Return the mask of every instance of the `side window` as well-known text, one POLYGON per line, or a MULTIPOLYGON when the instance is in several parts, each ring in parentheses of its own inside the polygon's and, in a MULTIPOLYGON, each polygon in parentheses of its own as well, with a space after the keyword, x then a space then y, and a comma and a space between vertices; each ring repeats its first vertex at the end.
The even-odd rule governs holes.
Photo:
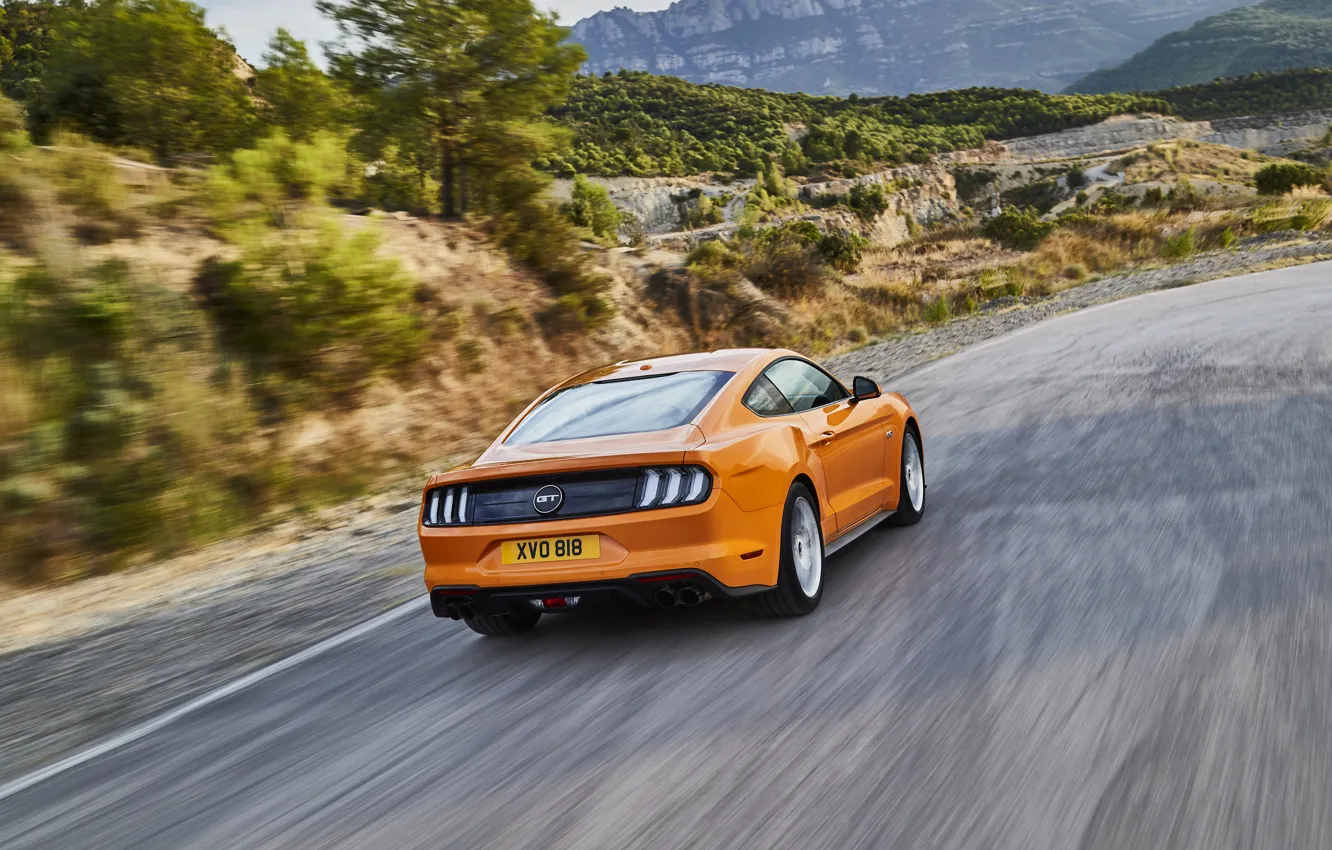
POLYGON ((774 416, 795 413, 794 409, 785 397, 779 392, 766 375, 757 378, 743 399, 743 404, 755 413, 761 416, 774 416))
POLYGON ((791 359, 780 361, 769 368, 765 374, 788 401, 796 412, 800 412, 820 407, 845 399, 849 396, 843 387, 825 372, 804 361, 791 359))

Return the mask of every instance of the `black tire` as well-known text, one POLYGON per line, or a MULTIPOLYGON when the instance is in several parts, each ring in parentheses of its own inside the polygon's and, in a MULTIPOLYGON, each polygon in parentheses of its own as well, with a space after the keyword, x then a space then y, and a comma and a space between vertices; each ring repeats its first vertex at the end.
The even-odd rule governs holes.
POLYGON ((905 431, 899 469, 901 488, 898 509, 889 522, 894 526, 911 526, 921 521, 927 505, 927 485, 925 481, 925 467, 923 447, 919 434, 914 425, 908 425, 905 431), (919 507, 913 505, 907 491, 907 440, 913 441, 920 460, 920 476, 922 484, 919 507))
POLYGON ((823 571, 823 543, 821 531, 817 526, 818 514, 818 501, 804 484, 794 483, 789 491, 784 510, 781 533, 781 548, 777 586, 754 597, 754 609, 759 616, 769 618, 787 618, 807 615, 817 608, 821 600, 824 588, 823 571), (792 539, 792 529, 798 502, 803 499, 812 508, 816 526, 819 563, 819 579, 816 593, 811 597, 802 589, 796 568, 792 539))
POLYGON ((487 636, 512 636, 532 631, 541 617, 541 611, 529 606, 524 606, 515 609, 509 613, 494 615, 477 615, 464 621, 476 633, 487 636))

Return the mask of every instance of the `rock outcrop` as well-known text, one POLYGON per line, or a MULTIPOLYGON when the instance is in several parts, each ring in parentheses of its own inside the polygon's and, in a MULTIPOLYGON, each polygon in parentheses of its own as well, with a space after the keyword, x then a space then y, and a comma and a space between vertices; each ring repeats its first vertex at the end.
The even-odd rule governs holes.
POLYGON ((680 0, 664 11, 643 13, 621 8, 599 13, 575 25, 572 38, 586 46, 590 58, 585 70, 598 73, 626 68, 682 77, 688 80, 811 93, 881 95, 982 86, 1006 86, 1058 91, 1093 70, 1122 61, 1160 36, 1207 16, 1242 5, 1242 0, 873 0, 680 0))
POLYGON ((1307 146, 1309 142, 1323 137, 1332 123, 1332 110, 1280 115, 1254 116, 1208 121, 1186 121, 1171 117, 1118 117, 1097 124, 1040 136, 1008 140, 1003 144, 1012 157, 1019 159, 1047 159, 1095 155, 1173 139, 1187 139, 1253 150, 1272 155, 1284 155, 1307 146))

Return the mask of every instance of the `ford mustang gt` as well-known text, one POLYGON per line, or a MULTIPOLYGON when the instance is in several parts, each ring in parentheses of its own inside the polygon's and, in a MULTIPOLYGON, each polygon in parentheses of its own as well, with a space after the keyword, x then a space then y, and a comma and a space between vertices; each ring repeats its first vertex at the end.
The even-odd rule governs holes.
POLYGON ((483 635, 529 632, 545 612, 565 612, 599 599, 617 599, 649 606, 691 606, 718 597, 748 597, 762 616, 787 617, 810 614, 822 600, 825 556, 884 520, 904 526, 920 521, 925 507, 924 454, 918 417, 902 395, 884 394, 870 378, 855 377, 849 389, 821 366, 791 351, 751 350, 719 351, 616 364, 578 375, 547 391, 519 415, 472 466, 430 478, 417 525, 432 608, 436 616, 460 620, 483 635))

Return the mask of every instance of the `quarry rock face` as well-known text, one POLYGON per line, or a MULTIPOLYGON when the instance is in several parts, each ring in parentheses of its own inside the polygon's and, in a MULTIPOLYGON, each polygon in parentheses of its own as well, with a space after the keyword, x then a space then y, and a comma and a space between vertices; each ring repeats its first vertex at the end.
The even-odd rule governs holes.
POLYGON ((681 0, 663 11, 639 13, 623 8, 599 13, 576 24, 571 39, 584 45, 590 57, 584 71, 596 73, 626 69, 678 76, 692 81, 821 94, 891 95, 979 86, 1019 87, 1058 92, 1094 69, 1119 63, 1163 35, 1242 4, 1242 0, 681 0))

